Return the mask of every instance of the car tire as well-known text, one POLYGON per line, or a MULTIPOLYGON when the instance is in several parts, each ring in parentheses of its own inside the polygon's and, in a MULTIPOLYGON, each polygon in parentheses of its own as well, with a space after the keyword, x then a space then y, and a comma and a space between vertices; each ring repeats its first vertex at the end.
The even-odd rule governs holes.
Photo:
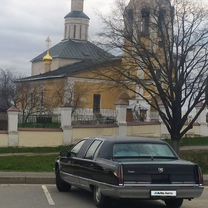
POLYGON ((59 192, 67 192, 71 190, 71 185, 66 182, 61 178, 59 170, 57 170, 56 175, 56 186, 59 192))
POLYGON ((97 208, 104 208, 108 207, 109 203, 109 198, 105 196, 101 193, 101 191, 99 187, 94 187, 93 193, 94 197, 94 201, 97 208))
POLYGON ((183 203, 183 199, 169 199, 165 200, 166 207, 169 208, 180 208, 181 207, 183 203))

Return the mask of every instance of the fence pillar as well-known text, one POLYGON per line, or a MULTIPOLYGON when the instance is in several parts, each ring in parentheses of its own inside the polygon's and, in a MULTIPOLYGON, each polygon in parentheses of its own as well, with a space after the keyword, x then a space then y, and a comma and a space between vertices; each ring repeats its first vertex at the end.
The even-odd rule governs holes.
MULTIPOLYGON (((166 137, 164 138, 168 137, 169 139, 170 135, 166 126, 163 121, 161 117, 159 115, 160 128, 161 126, 160 130, 161 132, 160 133, 161 137, 166 137)), ((164 106, 161 101, 160 103, 159 101, 160 110, 164 113, 166 114, 166 111, 164 106)))
POLYGON ((61 126, 63 130, 63 143, 64 145, 68 145, 72 144, 72 124, 71 126, 72 122, 72 107, 62 107, 61 110, 61 126))
POLYGON ((117 118, 116 116, 117 123, 119 127, 118 132, 118 136, 127 136, 127 121, 126 123, 127 109, 128 103, 124 100, 118 100, 120 101, 116 104, 116 108, 117 118))
MULTIPOLYGON (((166 114, 165 106, 161 103, 159 103, 160 111, 161 111, 166 114)), ((159 120, 162 124, 163 122, 163 121, 161 117, 159 115, 159 120)))
MULTIPOLYGON (((207 114, 207 109, 205 108, 201 113, 198 118, 197 121, 200 124, 199 129, 199 135, 202 136, 208 136, 208 126, 206 118, 207 114)), ((198 113, 200 110, 203 104, 204 103, 200 103, 194 108, 196 109, 196 113, 198 113)))
POLYGON ((144 121, 149 122, 151 121, 150 112, 150 107, 147 111, 146 116, 146 120, 144 121))
MULTIPOLYGON (((207 111, 206 107, 201 113, 198 118, 197 121, 199 124, 207 124, 206 119, 207 111)), ((194 108, 196 109, 196 113, 198 113, 200 110, 203 104, 204 103, 200 103, 194 108)))
POLYGON ((8 146, 13 147, 17 147, 19 144, 18 126, 18 116, 19 110, 17 108, 13 107, 9 108, 7 112, 8 114, 8 134, 9 138, 8 142, 8 146))

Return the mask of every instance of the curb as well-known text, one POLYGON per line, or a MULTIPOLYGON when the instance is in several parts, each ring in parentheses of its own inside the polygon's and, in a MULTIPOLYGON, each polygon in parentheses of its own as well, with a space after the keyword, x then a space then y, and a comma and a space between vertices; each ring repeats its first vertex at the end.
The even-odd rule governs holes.
POLYGON ((0 172, 0 184, 55 184, 55 174, 52 172, 33 173, 27 172, 0 172))
POLYGON ((55 177, 20 177, 22 176, 12 177, 7 176, 3 177, 0 177, 0 184, 55 184, 55 177))

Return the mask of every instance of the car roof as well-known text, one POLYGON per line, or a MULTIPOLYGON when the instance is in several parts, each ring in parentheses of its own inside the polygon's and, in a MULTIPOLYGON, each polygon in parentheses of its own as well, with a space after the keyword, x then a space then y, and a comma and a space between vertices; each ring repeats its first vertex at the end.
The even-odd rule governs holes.
POLYGON ((97 137, 93 139, 100 139, 106 142, 113 143, 120 143, 125 142, 123 143, 130 142, 134 142, 149 143, 158 143, 162 144, 166 143, 162 141, 162 140, 158 138, 154 138, 138 137, 118 137, 120 136, 116 137, 104 137, 100 136, 102 137, 97 137))

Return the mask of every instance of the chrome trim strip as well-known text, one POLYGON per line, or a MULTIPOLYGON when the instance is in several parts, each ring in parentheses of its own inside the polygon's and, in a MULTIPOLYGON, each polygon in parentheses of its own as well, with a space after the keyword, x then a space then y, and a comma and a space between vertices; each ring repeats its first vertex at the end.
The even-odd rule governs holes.
POLYGON ((125 187, 145 187, 143 186, 152 187, 157 187, 155 186, 160 187, 204 187, 197 184, 151 184, 145 183, 147 184, 124 184, 125 187))
POLYGON ((111 187, 118 188, 119 186, 109 184, 101 182, 100 182, 90 179, 85 178, 78 176, 73 175, 65 172, 61 171, 61 174, 68 175, 70 177, 72 177, 83 180, 90 182, 92 183, 90 184, 97 184, 106 186, 111 187))
POLYGON ((194 188, 192 187, 199 188, 203 188, 205 187, 198 184, 147 184, 149 183, 143 184, 145 183, 141 184, 125 184, 122 186, 118 186, 114 185, 101 182, 96 181, 91 179, 84 178, 79 176, 77 176, 61 171, 62 174, 67 175, 71 177, 77 178, 78 179, 87 181, 92 183, 90 184, 97 184, 109 187, 116 188, 123 188, 128 187, 126 188, 133 187, 187 187, 194 188))

